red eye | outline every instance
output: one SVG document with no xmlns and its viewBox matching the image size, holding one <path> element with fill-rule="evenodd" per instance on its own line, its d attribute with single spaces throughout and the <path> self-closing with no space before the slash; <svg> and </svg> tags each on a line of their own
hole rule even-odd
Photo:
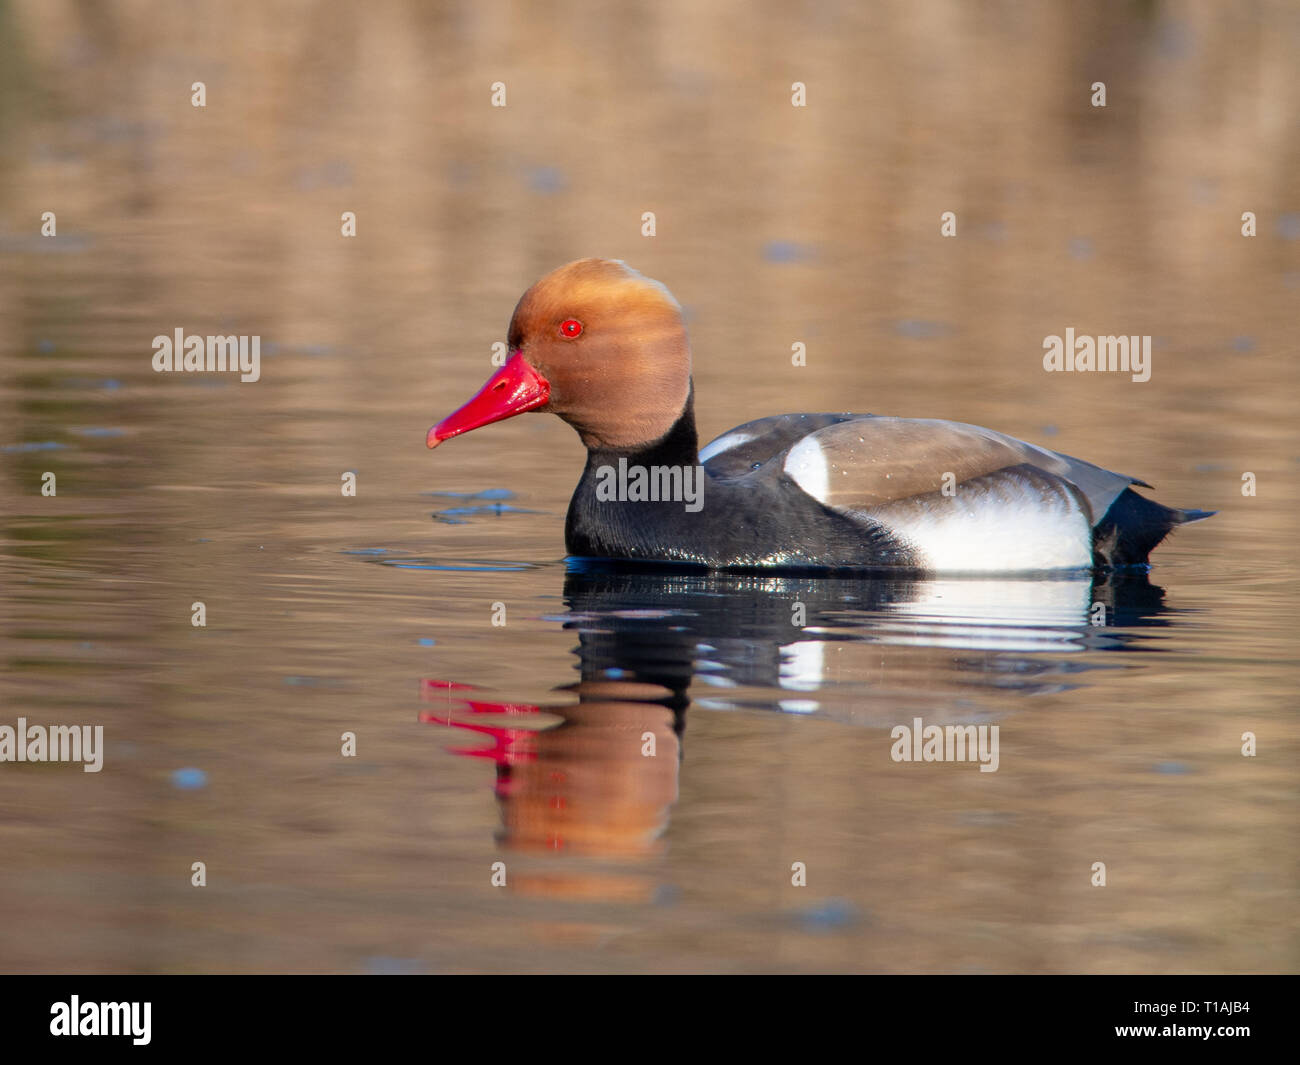
<svg viewBox="0 0 1300 1065">
<path fill-rule="evenodd" d="M 574 319 L 567 319 L 560 324 L 560 331 L 563 336 L 569 338 L 576 338 L 582 333 L 583 329 L 582 323 Z"/>
</svg>

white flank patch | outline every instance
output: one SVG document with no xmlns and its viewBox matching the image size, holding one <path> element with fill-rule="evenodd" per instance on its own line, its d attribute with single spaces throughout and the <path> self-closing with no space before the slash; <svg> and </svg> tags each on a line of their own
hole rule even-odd
<svg viewBox="0 0 1300 1065">
<path fill-rule="evenodd" d="M 824 453 L 814 434 L 805 437 L 788 450 L 783 467 L 784 471 L 804 492 L 823 503 L 829 497 L 828 486 L 829 475 L 828 466 Z"/>
<path fill-rule="evenodd" d="M 1051 490 L 1011 473 L 977 484 L 957 485 L 955 497 L 931 495 L 922 500 L 904 500 L 850 513 L 864 516 L 880 523 L 885 530 L 914 551 L 922 568 L 947 573 L 1003 573 L 1086 568 L 1093 563 L 1091 522 L 1069 491 Z M 813 434 L 789 448 L 783 470 L 805 493 L 824 504 L 829 498 L 830 471 L 824 451 Z"/>
<path fill-rule="evenodd" d="M 723 452 L 739 446 L 751 440 L 751 434 L 736 432 L 731 432 L 717 438 L 708 444 L 699 452 L 699 461 L 703 463 Z"/>
<path fill-rule="evenodd" d="M 1090 567 L 1093 562 L 1091 524 L 1072 496 L 1065 492 L 1044 494 L 1040 488 L 1011 474 L 990 487 L 958 486 L 956 497 L 929 498 L 926 503 L 885 505 L 871 512 L 892 534 L 915 549 L 926 569 L 956 573 L 1003 573 Z"/>
</svg>

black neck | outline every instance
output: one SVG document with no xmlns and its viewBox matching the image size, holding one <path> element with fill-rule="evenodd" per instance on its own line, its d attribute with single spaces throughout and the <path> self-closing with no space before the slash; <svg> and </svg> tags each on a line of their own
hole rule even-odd
<svg viewBox="0 0 1300 1065">
<path fill-rule="evenodd" d="M 566 545 L 569 552 L 578 556 L 635 558 L 644 556 L 648 537 L 662 526 L 675 526 L 685 521 L 681 502 L 641 503 L 629 508 L 600 502 L 595 493 L 601 467 L 617 468 L 622 459 L 628 466 L 693 468 L 699 465 L 697 429 L 695 425 L 692 382 L 683 410 L 668 432 L 655 442 L 626 448 L 594 448 L 589 450 L 583 475 L 571 501 L 566 522 Z M 699 515 L 689 515 L 695 524 L 699 524 Z"/>
</svg>

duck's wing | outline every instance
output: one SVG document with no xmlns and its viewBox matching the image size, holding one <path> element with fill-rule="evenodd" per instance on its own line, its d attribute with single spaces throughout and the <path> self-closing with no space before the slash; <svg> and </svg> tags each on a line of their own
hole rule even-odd
<svg viewBox="0 0 1300 1065">
<path fill-rule="evenodd" d="M 701 449 L 699 457 L 705 470 L 711 477 L 729 480 L 747 476 L 770 460 L 783 454 L 802 439 L 822 429 L 846 422 L 870 418 L 871 415 L 847 413 L 806 413 L 771 416 L 757 419 L 736 427 L 717 437 Z"/>
<path fill-rule="evenodd" d="M 979 488 L 987 490 L 989 476 L 1016 466 L 1043 473 L 1070 486 L 1087 505 L 1090 527 L 1100 522 L 1116 498 L 1132 483 L 1150 487 L 1137 480 L 978 426 L 949 421 L 878 416 L 807 416 L 840 418 L 792 440 L 783 460 L 783 470 L 806 493 L 835 510 L 867 514 L 889 505 L 930 496 L 949 497 L 962 485 L 982 479 Z M 765 419 L 752 425 L 780 419 Z"/>
</svg>

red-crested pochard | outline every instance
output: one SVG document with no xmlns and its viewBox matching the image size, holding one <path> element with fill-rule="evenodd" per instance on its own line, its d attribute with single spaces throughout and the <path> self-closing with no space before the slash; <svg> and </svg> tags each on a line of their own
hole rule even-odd
<svg viewBox="0 0 1300 1065">
<path fill-rule="evenodd" d="M 702 564 L 709 567 L 859 568 L 884 566 L 943 572 L 1022 572 L 1141 564 L 1174 526 L 1209 516 L 1205 511 L 1169 509 L 1131 490 L 1143 482 L 972 424 L 848 413 L 787 414 L 758 419 L 732 429 L 699 450 L 693 408 L 692 356 L 678 303 L 666 288 L 616 260 L 591 259 L 575 260 L 540 279 L 519 300 L 508 330 L 508 359 L 474 397 L 427 432 L 428 445 L 531 410 L 554 412 L 576 429 L 588 450 L 587 464 L 570 504 L 566 524 L 566 548 L 573 556 Z"/>
</svg>

